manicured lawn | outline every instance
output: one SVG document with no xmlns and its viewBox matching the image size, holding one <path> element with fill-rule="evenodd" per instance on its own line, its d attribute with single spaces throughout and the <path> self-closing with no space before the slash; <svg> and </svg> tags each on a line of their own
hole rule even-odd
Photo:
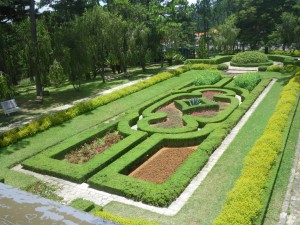
<svg viewBox="0 0 300 225">
<path fill-rule="evenodd" d="M 248 153 L 255 141 L 263 133 L 264 128 L 273 112 L 281 91 L 282 87 L 280 83 L 276 83 L 267 96 L 257 109 L 232 143 L 204 181 L 181 211 L 175 217 L 167 217 L 118 203 L 112 203 L 103 208 L 103 209 L 122 216 L 137 217 L 142 217 L 159 222 L 161 224 L 211 224 L 220 211 L 226 197 L 226 193 L 231 189 L 235 181 L 238 177 L 243 164 L 243 159 Z"/>
</svg>

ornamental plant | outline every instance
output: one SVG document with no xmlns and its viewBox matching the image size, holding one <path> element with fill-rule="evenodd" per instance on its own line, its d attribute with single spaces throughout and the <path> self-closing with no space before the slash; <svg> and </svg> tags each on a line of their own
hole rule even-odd
<svg viewBox="0 0 300 225">
<path fill-rule="evenodd" d="M 211 85 L 216 83 L 222 79 L 221 72 L 219 71 L 215 71 L 212 70 L 208 71 L 200 71 L 200 76 L 192 83 L 197 86 L 204 85 Z"/>
<path fill-rule="evenodd" d="M 250 72 L 237 76 L 234 80 L 234 84 L 239 87 L 247 89 L 248 91 L 252 91 L 255 87 L 260 81 L 261 79 L 258 73 L 256 72 Z"/>
<path fill-rule="evenodd" d="M 245 51 L 247 52 L 242 52 L 237 54 L 232 58 L 231 62 L 241 64 L 258 63 L 264 63 L 268 62 L 268 58 L 265 54 L 258 51 Z"/>
</svg>

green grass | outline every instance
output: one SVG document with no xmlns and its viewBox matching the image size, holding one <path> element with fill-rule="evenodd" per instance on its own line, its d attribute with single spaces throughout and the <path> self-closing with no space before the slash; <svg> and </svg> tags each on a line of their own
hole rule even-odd
<svg viewBox="0 0 300 225">
<path fill-rule="evenodd" d="M 125 112 L 130 109 L 134 108 L 157 95 L 169 92 L 178 87 L 180 87 L 190 82 L 197 77 L 197 71 L 190 71 L 179 76 L 171 78 L 167 80 L 135 93 L 96 109 L 88 113 L 79 116 L 58 126 L 51 128 L 32 137 L 26 138 L 6 147 L 0 148 L 0 176 L 5 178 L 5 183 L 18 187 L 22 187 L 27 186 L 37 181 L 35 178 L 7 169 L 34 155 L 62 141 L 67 142 L 69 137 L 75 136 L 88 129 L 95 129 L 104 122 Z"/>
<path fill-rule="evenodd" d="M 27 117 L 37 115 L 43 112 L 69 103 L 86 97 L 94 95 L 98 93 L 112 88 L 129 82 L 135 80 L 147 77 L 148 76 L 157 73 L 167 68 L 160 68 L 160 66 L 150 66 L 146 72 L 142 73 L 140 69 L 133 68 L 129 71 L 131 75 L 129 78 L 124 78 L 112 80 L 106 80 L 108 81 L 103 85 L 101 78 L 97 77 L 97 79 L 93 80 L 83 81 L 79 91 L 75 91 L 71 83 L 67 83 L 63 86 L 58 88 L 50 87 L 44 89 L 50 92 L 49 96 L 44 97 L 43 103 L 39 103 L 35 102 L 36 94 L 34 85 L 28 86 L 23 86 L 17 87 L 17 92 L 19 93 L 15 98 L 18 105 L 22 110 L 21 112 L 11 114 L 10 116 L 5 116 L 0 107 L 0 127 L 27 118 Z M 114 76 L 111 72 L 109 75 Z"/>
<path fill-rule="evenodd" d="M 300 130 L 300 104 L 298 104 L 294 118 L 287 141 L 282 161 L 278 174 L 276 181 L 271 199 L 266 216 L 264 223 L 266 225 L 270 225 L 277 224 L 279 220 L 283 202 L 284 201 L 287 188 L 289 181 L 291 170 L 293 166 L 294 158 Z"/>
<path fill-rule="evenodd" d="M 147 219 L 156 221 L 160 224 L 164 224 L 169 225 L 174 224 L 191 224 L 195 225 L 199 224 L 203 225 L 207 224 L 211 224 L 220 211 L 222 206 L 225 201 L 227 192 L 230 191 L 234 184 L 234 182 L 239 176 L 243 164 L 243 160 L 257 139 L 261 136 L 268 121 L 274 110 L 274 108 L 279 98 L 279 94 L 282 90 L 282 86 L 280 83 L 276 83 L 261 104 L 250 118 L 215 166 L 211 171 L 207 177 L 198 188 L 190 199 L 180 212 L 173 217 L 167 217 L 129 206 L 114 202 L 104 207 L 104 210 L 123 216 L 133 217 L 134 215 L 138 217 L 143 216 Z"/>
</svg>

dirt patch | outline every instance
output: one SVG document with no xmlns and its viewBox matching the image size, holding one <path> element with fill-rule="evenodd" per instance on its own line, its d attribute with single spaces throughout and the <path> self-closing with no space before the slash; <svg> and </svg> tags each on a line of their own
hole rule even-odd
<svg viewBox="0 0 300 225">
<path fill-rule="evenodd" d="M 151 182 L 158 183 L 162 183 L 168 179 L 176 170 L 188 157 L 192 153 L 196 150 L 198 146 L 192 146 L 190 147 L 179 147 L 173 148 L 165 147 L 161 149 L 155 154 L 135 170 L 128 175 L 130 176 L 139 179 Z"/>
<path fill-rule="evenodd" d="M 182 112 L 178 109 L 176 107 L 174 103 L 175 102 L 173 102 L 157 110 L 156 112 L 164 112 L 167 114 L 167 118 L 164 121 L 153 124 L 152 125 L 153 127 L 160 128 L 180 128 L 184 126 L 182 118 Z"/>
</svg>

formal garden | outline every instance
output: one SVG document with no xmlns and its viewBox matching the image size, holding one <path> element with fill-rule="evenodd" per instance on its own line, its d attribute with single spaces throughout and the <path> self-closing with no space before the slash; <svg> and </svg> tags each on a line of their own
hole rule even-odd
<svg viewBox="0 0 300 225">
<path fill-rule="evenodd" d="M 298 189 L 290 185 L 299 175 L 295 167 L 298 154 L 297 146 L 300 130 L 300 110 L 299 106 L 300 84 L 300 2 L 295 0 L 264 1 L 244 0 L 151 1 L 129 0 L 104 1 L 92 0 L 30 0 L 26 1 L 13 0 L 0 2 L 0 182 L 61 203 L 91 214 L 120 224 L 133 225 L 208 225 L 253 224 L 258 225 L 291 224 L 300 217 L 294 209 L 296 196 L 285 198 Z"/>
<path fill-rule="evenodd" d="M 166 72 L 162 72 L 136 84 L 77 104 L 72 107 L 53 114 L 46 114 L 25 125 L 1 134 L 1 169 L 0 175 L 6 184 L 24 189 L 58 201 L 63 201 L 63 196 L 56 196 L 57 187 L 40 181 L 35 177 L 11 169 L 20 163 L 24 169 L 77 183 L 86 183 L 92 188 L 157 207 L 168 208 L 183 192 L 192 180 L 208 162 L 210 157 L 230 132 L 237 124 L 272 80 L 273 84 L 269 91 L 215 165 L 179 212 L 173 216 L 166 216 L 119 202 L 114 202 L 101 206 L 83 199 L 76 199 L 70 205 L 99 216 L 126 224 L 273 224 L 278 220 L 288 181 L 299 130 L 299 70 L 297 66 L 287 63 L 283 66 L 268 66 L 260 72 L 249 72 L 236 76 L 226 75 L 216 66 L 231 59 L 236 60 L 240 55 L 234 56 L 221 56 L 200 61 L 207 64 L 196 64 L 199 60 L 187 60 L 184 66 Z M 266 58 L 268 63 L 273 59 L 283 62 L 288 57 L 272 55 Z M 255 65 L 266 67 L 265 63 Z"/>
</svg>

